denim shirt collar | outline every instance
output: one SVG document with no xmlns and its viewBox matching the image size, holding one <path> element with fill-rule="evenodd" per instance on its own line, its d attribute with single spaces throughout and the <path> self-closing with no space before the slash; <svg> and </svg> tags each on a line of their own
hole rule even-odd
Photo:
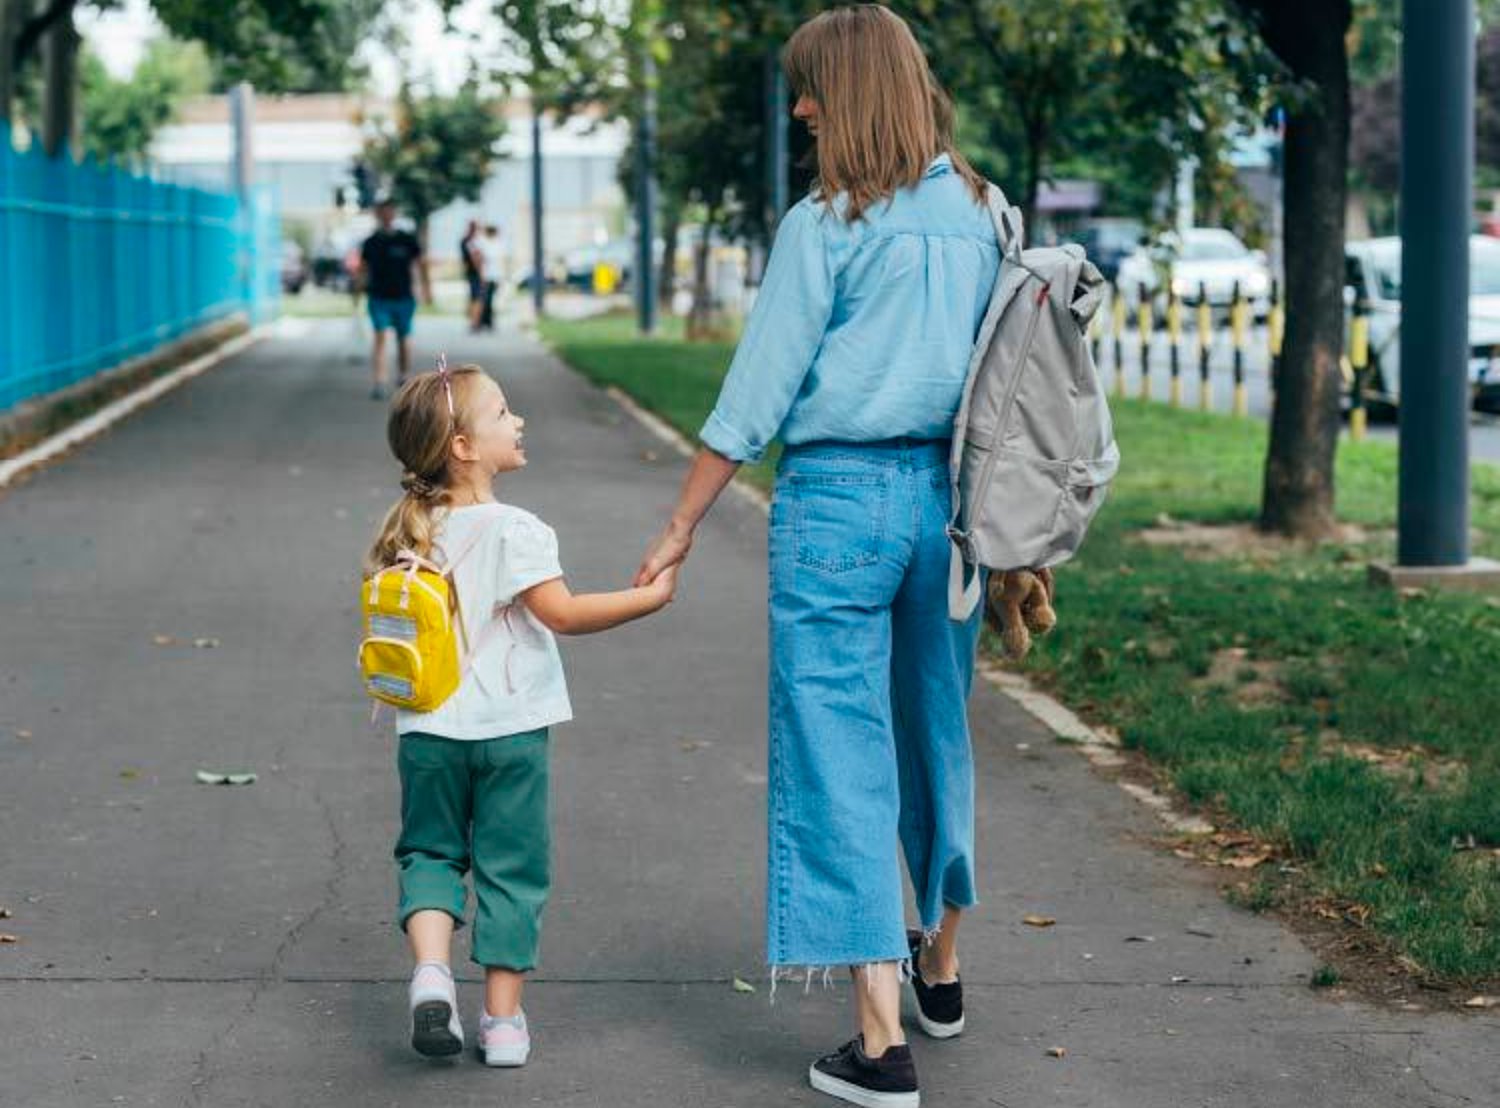
<svg viewBox="0 0 1500 1108">
<path fill-rule="evenodd" d="M 943 152 L 933 159 L 924 172 L 924 179 L 940 176 L 953 172 L 951 157 L 947 152 Z"/>
</svg>

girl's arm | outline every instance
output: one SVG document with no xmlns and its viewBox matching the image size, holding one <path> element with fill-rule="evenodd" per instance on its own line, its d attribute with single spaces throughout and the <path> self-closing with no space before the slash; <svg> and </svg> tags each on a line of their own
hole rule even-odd
<svg viewBox="0 0 1500 1108">
<path fill-rule="evenodd" d="M 520 594 L 520 599 L 543 624 L 556 633 L 574 635 L 602 631 L 658 611 L 672 601 L 675 592 L 677 572 L 675 568 L 662 574 L 648 585 L 609 593 L 573 594 L 563 578 L 555 578 L 535 586 Z"/>
<path fill-rule="evenodd" d="M 637 587 L 651 582 L 668 567 L 677 565 L 685 559 L 691 546 L 696 527 L 738 470 L 740 464 L 706 447 L 698 452 L 685 479 L 675 508 L 667 525 L 651 544 L 635 578 Z"/>
</svg>

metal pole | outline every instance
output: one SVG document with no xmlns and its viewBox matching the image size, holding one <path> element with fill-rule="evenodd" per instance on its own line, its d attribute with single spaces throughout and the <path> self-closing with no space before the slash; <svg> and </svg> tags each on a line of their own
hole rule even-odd
<svg viewBox="0 0 1500 1108">
<path fill-rule="evenodd" d="M 643 51 L 642 68 L 642 105 L 637 130 L 636 155 L 636 193 L 638 238 L 635 282 L 637 301 L 638 328 L 641 335 L 655 334 L 657 304 L 653 246 L 656 197 L 655 159 L 656 125 L 656 74 L 654 58 L 648 48 Z"/>
<path fill-rule="evenodd" d="M 241 296 L 252 322 L 259 322 L 258 258 L 252 190 L 254 163 L 252 135 L 254 110 L 253 87 L 242 81 L 229 90 L 229 102 L 232 132 L 231 167 L 231 186 L 237 199 L 238 215 Z"/>
<path fill-rule="evenodd" d="M 1475 22 L 1473 0 L 1453 0 L 1440 4 L 1404 0 L 1402 59 L 1402 195 L 1422 199 L 1401 205 L 1402 261 L 1402 377 L 1418 386 L 1401 389 L 1399 452 L 1398 561 L 1401 566 L 1458 566 L 1469 560 L 1468 304 L 1469 300 L 1468 223 L 1471 209 L 1474 153 Z"/>
<path fill-rule="evenodd" d="M 541 130 L 541 107 L 533 93 L 533 110 L 531 126 L 532 152 L 532 232 L 534 258 L 532 276 L 532 294 L 534 313 L 538 320 L 545 315 L 545 273 L 543 223 L 543 160 Z"/>
<path fill-rule="evenodd" d="M 778 51 L 774 49 L 767 52 L 766 58 L 767 132 L 768 138 L 767 161 L 767 199 L 769 210 L 766 222 L 769 233 L 773 235 L 788 205 L 788 134 L 789 118 L 788 89 L 785 74 L 780 64 Z"/>
</svg>

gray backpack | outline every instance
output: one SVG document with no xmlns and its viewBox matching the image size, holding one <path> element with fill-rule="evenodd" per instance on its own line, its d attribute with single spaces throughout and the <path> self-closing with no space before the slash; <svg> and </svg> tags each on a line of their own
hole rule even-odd
<svg viewBox="0 0 1500 1108">
<path fill-rule="evenodd" d="M 1103 385 L 1086 340 L 1087 326 L 1103 300 L 1105 282 L 1077 245 L 1022 250 L 1022 219 L 997 187 L 990 185 L 987 200 L 1002 251 L 1001 271 L 976 342 L 952 439 L 951 473 L 952 511 L 948 532 L 953 544 L 949 600 L 952 619 L 967 620 L 980 599 L 979 566 L 1002 570 L 1054 566 L 1074 555 L 1121 462 Z"/>
</svg>

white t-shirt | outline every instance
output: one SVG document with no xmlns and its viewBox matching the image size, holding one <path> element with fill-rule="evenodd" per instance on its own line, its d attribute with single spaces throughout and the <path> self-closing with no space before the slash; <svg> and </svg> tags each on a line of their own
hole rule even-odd
<svg viewBox="0 0 1500 1108">
<path fill-rule="evenodd" d="M 482 740 L 520 733 L 568 721 L 572 713 L 559 652 L 553 634 L 517 598 L 518 594 L 540 583 L 562 576 L 555 532 L 530 512 L 506 504 L 490 503 L 449 509 L 439 524 L 433 559 L 441 565 L 457 559 L 454 577 L 472 655 L 458 690 L 434 712 L 398 711 L 397 733 L 420 732 L 453 739 Z"/>
<path fill-rule="evenodd" d="M 499 282 L 505 259 L 500 236 L 491 237 L 481 234 L 473 240 L 473 248 L 478 257 L 483 280 Z"/>
</svg>

